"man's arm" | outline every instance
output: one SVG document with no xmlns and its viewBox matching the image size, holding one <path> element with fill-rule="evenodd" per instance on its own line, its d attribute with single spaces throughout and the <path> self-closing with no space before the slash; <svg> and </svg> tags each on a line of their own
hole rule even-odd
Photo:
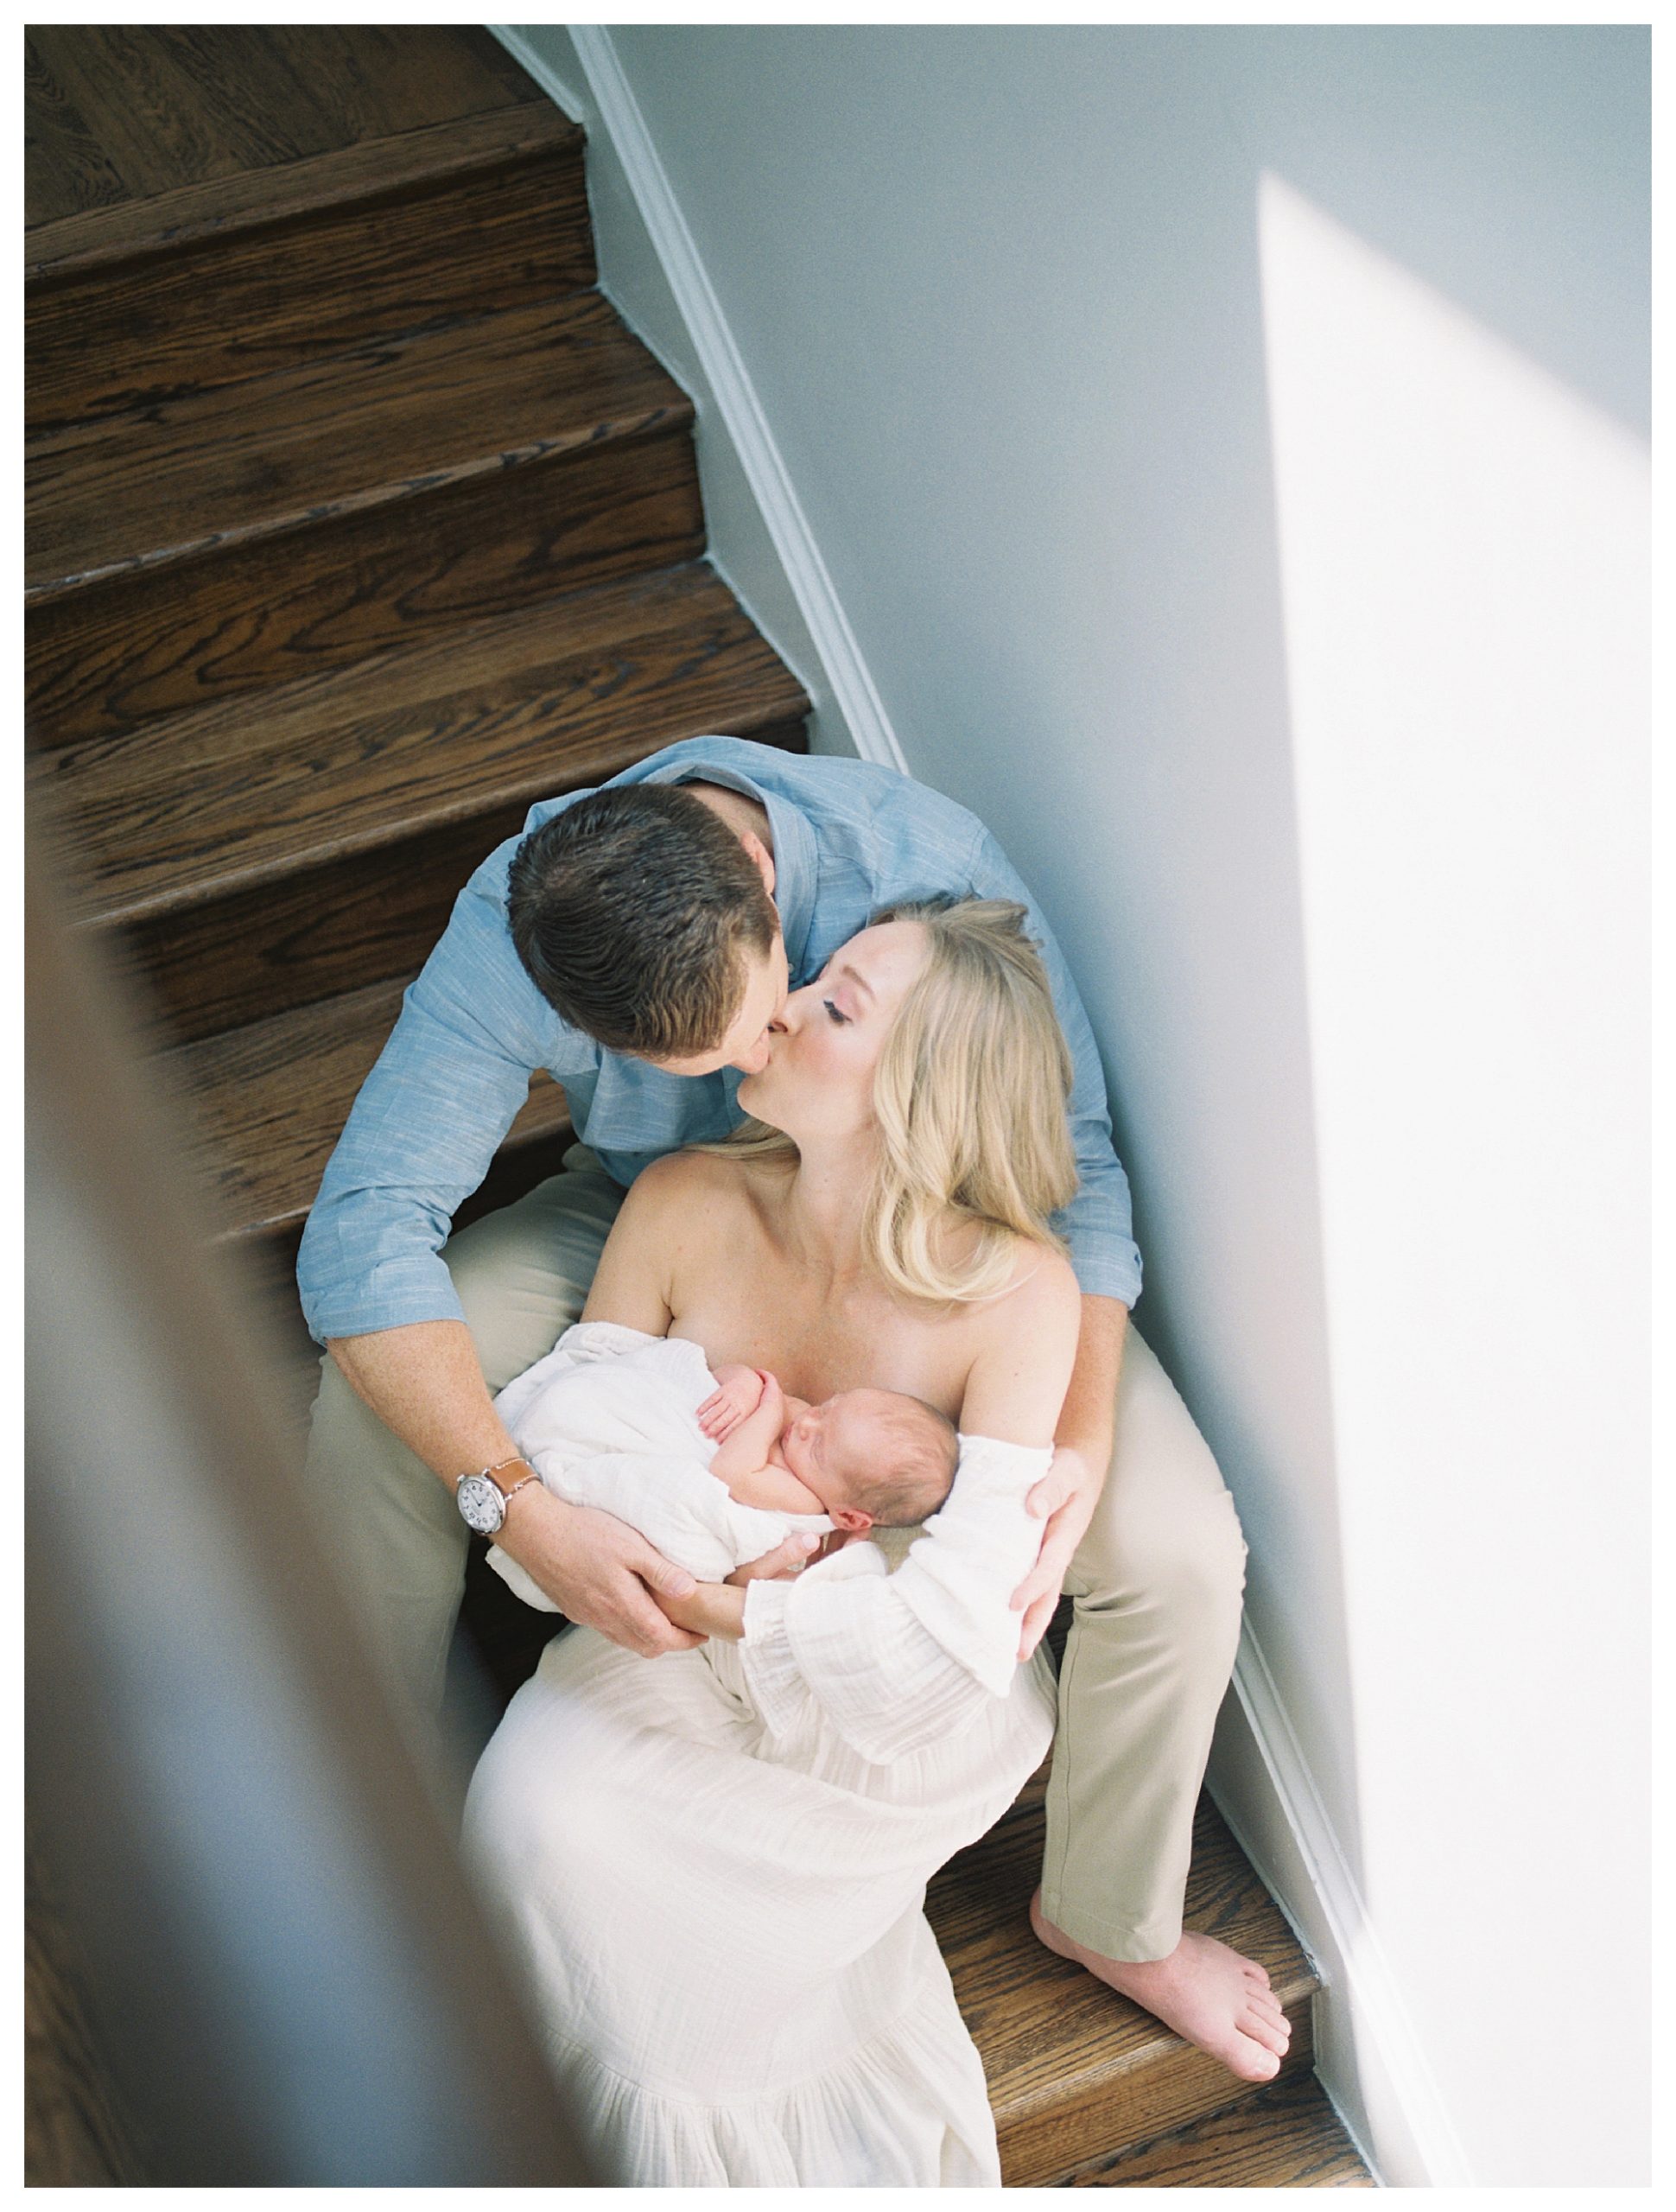
<svg viewBox="0 0 1676 2212">
<path fill-rule="evenodd" d="M 496 1541 L 536 1580 L 570 1620 L 595 1628 L 624 1647 L 645 1656 L 689 1647 L 702 1639 L 671 1623 L 651 1593 L 678 1600 L 694 1591 L 693 1576 L 663 1558 L 639 1533 L 608 1514 L 568 1504 L 532 1483 L 513 1497 Z M 329 1350 L 352 1386 L 399 1439 L 451 1488 L 460 1475 L 515 1457 L 517 1449 L 494 1410 L 469 1332 L 462 1322 L 441 1321 L 416 1324 L 355 1338 L 330 1340 Z"/>
<path fill-rule="evenodd" d="M 1055 1459 L 1047 1476 L 1032 1490 L 1027 1503 L 1032 1513 L 1047 1516 L 1048 1523 L 1038 1562 L 1014 1595 L 1013 1605 L 1024 1608 L 1019 1657 L 1030 1657 L 1051 1619 L 1071 1560 L 1089 1524 L 1102 1489 L 1113 1451 L 1116 1396 L 1128 1310 L 1116 1299 L 1084 1294 L 1076 1363 L 1055 1436 Z"/>
<path fill-rule="evenodd" d="M 305 1232 L 297 1272 L 306 1318 L 359 1397 L 451 1489 L 461 1475 L 513 1456 L 516 1447 L 497 1414 L 441 1250 L 458 1205 L 475 1189 L 526 1093 L 531 1069 L 562 1059 L 566 1038 L 517 963 L 498 893 L 510 844 L 477 872 L 405 1003 L 395 1030 L 363 1087 L 328 1166 Z M 512 1499 L 499 1542 L 568 1616 L 644 1654 L 685 1647 L 695 1640 L 669 1623 L 651 1601 L 651 1589 L 689 1591 L 692 1579 L 612 1516 L 569 1506 L 532 1484 Z M 581 1071 L 597 1056 L 587 1039 L 574 1039 Z"/>
<path fill-rule="evenodd" d="M 1114 1151 L 1103 1072 L 1089 1019 L 1064 957 L 1032 894 L 987 830 L 981 831 L 967 871 L 974 895 L 1016 900 L 1027 907 L 1027 930 L 1038 944 L 1057 1015 L 1072 1057 L 1074 1073 L 1068 1112 L 1079 1175 L 1079 1191 L 1054 1225 L 1066 1239 L 1083 1293 L 1133 1307 L 1141 1287 L 1140 1257 L 1132 1236 L 1132 1208 L 1127 1179 Z"/>
</svg>

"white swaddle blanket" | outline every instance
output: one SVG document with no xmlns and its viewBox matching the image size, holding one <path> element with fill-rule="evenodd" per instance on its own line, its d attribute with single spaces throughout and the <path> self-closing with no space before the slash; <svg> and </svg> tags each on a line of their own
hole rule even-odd
<svg viewBox="0 0 1676 2212">
<path fill-rule="evenodd" d="M 774 1549 L 795 1532 L 826 1533 L 833 1525 L 826 1515 L 797 1515 L 756 1508 L 738 1502 L 709 1468 L 718 1447 L 700 1428 L 695 1410 L 718 1387 L 700 1346 L 609 1323 L 585 1321 L 567 1330 L 550 1352 L 501 1390 L 494 1402 L 515 1443 L 549 1490 L 568 1503 L 602 1509 L 638 1529 L 662 1554 L 702 1580 L 715 1581 Z M 524 1569 L 495 1547 L 488 1561 L 520 1598 L 541 1611 L 558 1610 Z"/>
</svg>

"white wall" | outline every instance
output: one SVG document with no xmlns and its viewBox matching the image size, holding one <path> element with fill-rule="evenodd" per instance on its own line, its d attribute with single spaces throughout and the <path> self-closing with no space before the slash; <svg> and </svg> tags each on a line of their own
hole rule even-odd
<svg viewBox="0 0 1676 2212">
<path fill-rule="evenodd" d="M 695 404 L 695 445 L 705 514 L 708 557 L 802 682 L 813 704 L 808 727 L 811 751 L 853 754 L 856 750 L 844 711 L 788 578 L 726 422 L 700 348 L 674 295 L 580 54 L 565 26 L 493 26 L 497 36 L 587 135 L 587 179 L 600 289 Z"/>
<path fill-rule="evenodd" d="M 1078 972 L 1106 1059 L 1149 1274 L 1139 1322 L 1178 1380 L 1234 1484 L 1253 1548 L 1244 1683 L 1265 1738 L 1229 1723 L 1217 1783 L 1336 1976 L 1328 2075 L 1390 2181 L 1633 2183 L 1646 2177 L 1644 1740 L 1641 1122 L 1647 42 L 1641 31 L 616 28 L 611 37 L 911 770 L 983 814 L 1038 892 Z M 1279 1743 L 1297 1837 L 1279 1821 L 1264 1761 Z"/>
</svg>

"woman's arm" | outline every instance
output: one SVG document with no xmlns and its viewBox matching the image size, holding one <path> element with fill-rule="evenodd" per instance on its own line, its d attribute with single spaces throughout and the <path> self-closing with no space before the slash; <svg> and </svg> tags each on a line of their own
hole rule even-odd
<svg viewBox="0 0 1676 2212">
<path fill-rule="evenodd" d="M 811 1699 L 854 1750 L 877 1764 L 911 1753 L 977 1718 L 1010 1688 L 1018 1658 L 1019 1618 L 1009 1601 L 1039 1548 L 1043 1523 L 1027 1512 L 1028 1491 L 1044 1474 L 1059 1410 L 1076 1357 L 1081 1296 L 1069 1266 L 1055 1254 L 1028 1255 L 1016 1288 L 984 1313 L 962 1406 L 962 1462 L 949 1497 L 897 1573 L 887 1576 L 875 1548 L 867 1546 L 795 1581 L 753 1581 L 741 1596 L 708 1586 L 664 1609 L 678 1624 L 721 1635 L 744 1633 L 744 1664 L 762 1711 L 776 1728 L 790 1727 Z"/>
<path fill-rule="evenodd" d="M 627 1192 L 606 1240 L 581 1317 L 584 1321 L 610 1321 L 658 1337 L 666 1335 L 671 1320 L 670 1217 L 679 1192 L 681 1156 L 672 1155 L 646 1166 Z"/>
<path fill-rule="evenodd" d="M 1074 1271 L 1063 1255 L 1044 1248 L 1032 1248 L 1021 1260 L 1013 1288 L 982 1310 L 980 1340 L 966 1382 L 959 1422 L 962 1433 L 1031 1446 L 1052 1445 L 1075 1364 L 1082 1319 L 1082 1297 Z"/>
</svg>

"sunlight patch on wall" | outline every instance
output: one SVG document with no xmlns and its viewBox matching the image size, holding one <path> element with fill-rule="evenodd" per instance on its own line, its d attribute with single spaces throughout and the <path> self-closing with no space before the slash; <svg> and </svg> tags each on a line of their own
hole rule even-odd
<svg viewBox="0 0 1676 2212">
<path fill-rule="evenodd" d="M 1590 1940 L 1635 1942 L 1643 1595 L 1622 1578 L 1644 1541 L 1647 451 L 1623 429 L 1275 177 L 1264 177 L 1260 213 L 1267 355 L 1299 829 L 1306 969 L 1368 1901 L 1413 1996 L 1431 1969 L 1493 1980 L 1512 2048 L 1533 2039 L 1533 2083 L 1551 2070 L 1551 1968 L 1508 1893 L 1610 1900 Z M 1545 1776 L 1573 1799 L 1533 1832 L 1495 1817 L 1540 1804 Z M 1469 2053 L 1432 2050 L 1446 2076 Z"/>
</svg>

